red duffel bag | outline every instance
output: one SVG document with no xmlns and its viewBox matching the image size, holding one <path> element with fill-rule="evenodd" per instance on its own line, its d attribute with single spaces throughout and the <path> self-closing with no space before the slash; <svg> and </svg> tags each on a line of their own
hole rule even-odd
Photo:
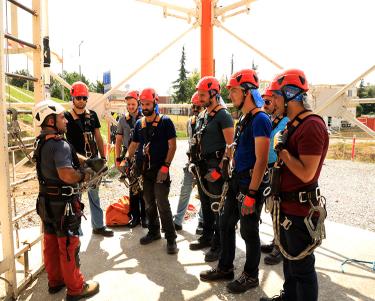
<svg viewBox="0 0 375 301">
<path fill-rule="evenodd" d="M 129 223 L 129 219 L 128 214 L 130 209 L 129 206 L 129 197 L 127 196 L 122 196 L 117 202 L 112 204 L 107 207 L 106 212 L 106 225 L 109 226 L 123 226 L 128 224 Z"/>
</svg>

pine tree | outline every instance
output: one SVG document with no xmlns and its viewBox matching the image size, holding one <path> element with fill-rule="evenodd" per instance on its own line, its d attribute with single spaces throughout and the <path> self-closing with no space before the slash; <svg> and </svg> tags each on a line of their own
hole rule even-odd
<svg viewBox="0 0 375 301">
<path fill-rule="evenodd" d="M 179 78 L 175 81 L 173 83 L 173 88 L 174 92 L 172 96 L 174 104 L 175 103 L 181 103 L 188 102 L 190 99 L 188 88 L 187 77 L 187 71 L 185 67 L 186 60 L 185 49 L 183 45 L 182 52 L 182 53 L 180 61 Z"/>
</svg>

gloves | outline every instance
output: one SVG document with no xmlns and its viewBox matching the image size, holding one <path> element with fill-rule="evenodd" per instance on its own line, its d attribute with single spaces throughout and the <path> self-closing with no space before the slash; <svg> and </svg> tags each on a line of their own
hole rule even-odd
<svg viewBox="0 0 375 301">
<path fill-rule="evenodd" d="M 83 182 L 87 182 L 91 180 L 95 175 L 96 174 L 94 170 L 92 168 L 88 167 L 86 169 L 85 167 L 82 171 L 84 174 L 85 175 L 83 179 Z"/>
<path fill-rule="evenodd" d="M 125 158 L 125 160 L 121 162 L 119 167 L 119 171 L 124 174 L 128 177 L 129 177 L 130 173 L 130 167 L 131 165 L 130 160 L 129 158 Z"/>
<path fill-rule="evenodd" d="M 98 172 L 103 169 L 103 168 L 106 164 L 106 160 L 102 158 L 90 158 L 85 161 L 86 165 L 93 170 L 93 171 Z"/>
<path fill-rule="evenodd" d="M 288 133 L 285 129 L 284 131 L 280 131 L 275 134 L 274 139 L 274 143 L 273 147 L 277 154 L 278 153 L 282 150 L 286 148 L 286 146 L 288 135 Z"/>
<path fill-rule="evenodd" d="M 159 169 L 156 180 L 156 183 L 162 183 L 167 180 L 169 171 L 169 167 L 168 167 L 164 165 Z"/>
<path fill-rule="evenodd" d="M 212 168 L 210 169 L 209 169 L 207 174 L 204 177 L 207 181 L 212 182 L 214 182 L 221 178 L 222 175 L 221 174 L 216 168 Z"/>
<path fill-rule="evenodd" d="M 255 204 L 256 202 L 254 193 L 249 192 L 244 196 L 242 204 L 241 211 L 242 216 L 253 214 L 255 211 Z"/>
</svg>

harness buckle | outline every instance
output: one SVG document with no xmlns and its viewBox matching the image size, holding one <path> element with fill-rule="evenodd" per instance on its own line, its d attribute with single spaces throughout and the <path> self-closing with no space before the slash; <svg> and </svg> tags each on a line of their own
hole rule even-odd
<svg viewBox="0 0 375 301">
<path fill-rule="evenodd" d="M 286 216 L 284 220 L 282 224 L 281 222 L 281 226 L 283 226 L 286 231 L 289 230 L 290 226 L 292 225 L 292 221 L 290 220 L 289 220 Z"/>
<path fill-rule="evenodd" d="M 63 186 L 63 187 L 60 188 L 63 189 L 69 189 L 69 192 L 67 193 L 62 192 L 61 195 L 64 196 L 71 196 L 77 194 L 81 193 L 80 192 L 78 187 L 67 186 Z"/>
<path fill-rule="evenodd" d="M 308 198 L 304 199 L 304 196 L 308 195 L 307 194 L 307 192 L 303 191 L 304 192 L 299 192 L 299 202 L 301 203 L 305 203 L 309 200 L 306 199 Z"/>
</svg>

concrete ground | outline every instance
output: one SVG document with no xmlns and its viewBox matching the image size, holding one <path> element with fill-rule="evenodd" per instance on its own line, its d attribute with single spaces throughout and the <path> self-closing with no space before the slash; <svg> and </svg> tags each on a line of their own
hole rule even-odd
<svg viewBox="0 0 375 301">
<path fill-rule="evenodd" d="M 100 293 L 90 299 L 103 301 L 110 300 L 143 300 L 147 301 L 158 300 L 174 301 L 183 300 L 197 301 L 202 300 L 258 300 L 262 296 L 272 296 L 279 293 L 283 282 L 282 264 L 270 267 L 263 264 L 264 255 L 262 255 L 259 274 L 260 286 L 241 295 L 233 295 L 226 292 L 225 282 L 213 283 L 207 283 L 199 281 L 199 273 L 215 265 L 204 263 L 204 251 L 190 251 L 188 246 L 191 241 L 195 240 L 194 232 L 197 222 L 193 219 L 183 224 L 184 229 L 178 233 L 177 241 L 180 252 L 176 255 L 166 255 L 166 241 L 163 239 L 146 246 L 141 246 L 138 239 L 145 234 L 146 230 L 139 227 L 131 229 L 125 227 L 115 228 L 115 236 L 111 238 L 105 238 L 91 235 L 91 230 L 89 222 L 85 221 L 82 227 L 85 234 L 82 238 L 81 255 L 81 267 L 86 279 L 94 279 L 100 282 Z M 338 300 L 342 301 L 357 300 L 367 301 L 375 300 L 375 273 L 370 265 L 360 264 L 346 264 L 344 268 L 345 274 L 341 270 L 341 265 L 344 260 L 352 258 L 368 261 L 375 261 L 375 233 L 357 228 L 331 222 L 326 222 L 327 238 L 320 248 L 316 249 L 316 264 L 319 280 L 319 300 Z M 65 296 L 65 291 L 53 296 L 47 294 L 47 278 L 44 271 L 20 296 L 19 300 L 45 301 L 54 300 L 63 300 Z M 244 262 L 244 243 L 237 232 L 236 269 L 236 277 L 241 273 Z M 264 213 L 262 224 L 260 228 L 262 241 L 267 242 L 272 238 L 272 229 L 270 217 Z M 172 208 L 176 207 L 177 199 L 171 199 Z"/>
</svg>

